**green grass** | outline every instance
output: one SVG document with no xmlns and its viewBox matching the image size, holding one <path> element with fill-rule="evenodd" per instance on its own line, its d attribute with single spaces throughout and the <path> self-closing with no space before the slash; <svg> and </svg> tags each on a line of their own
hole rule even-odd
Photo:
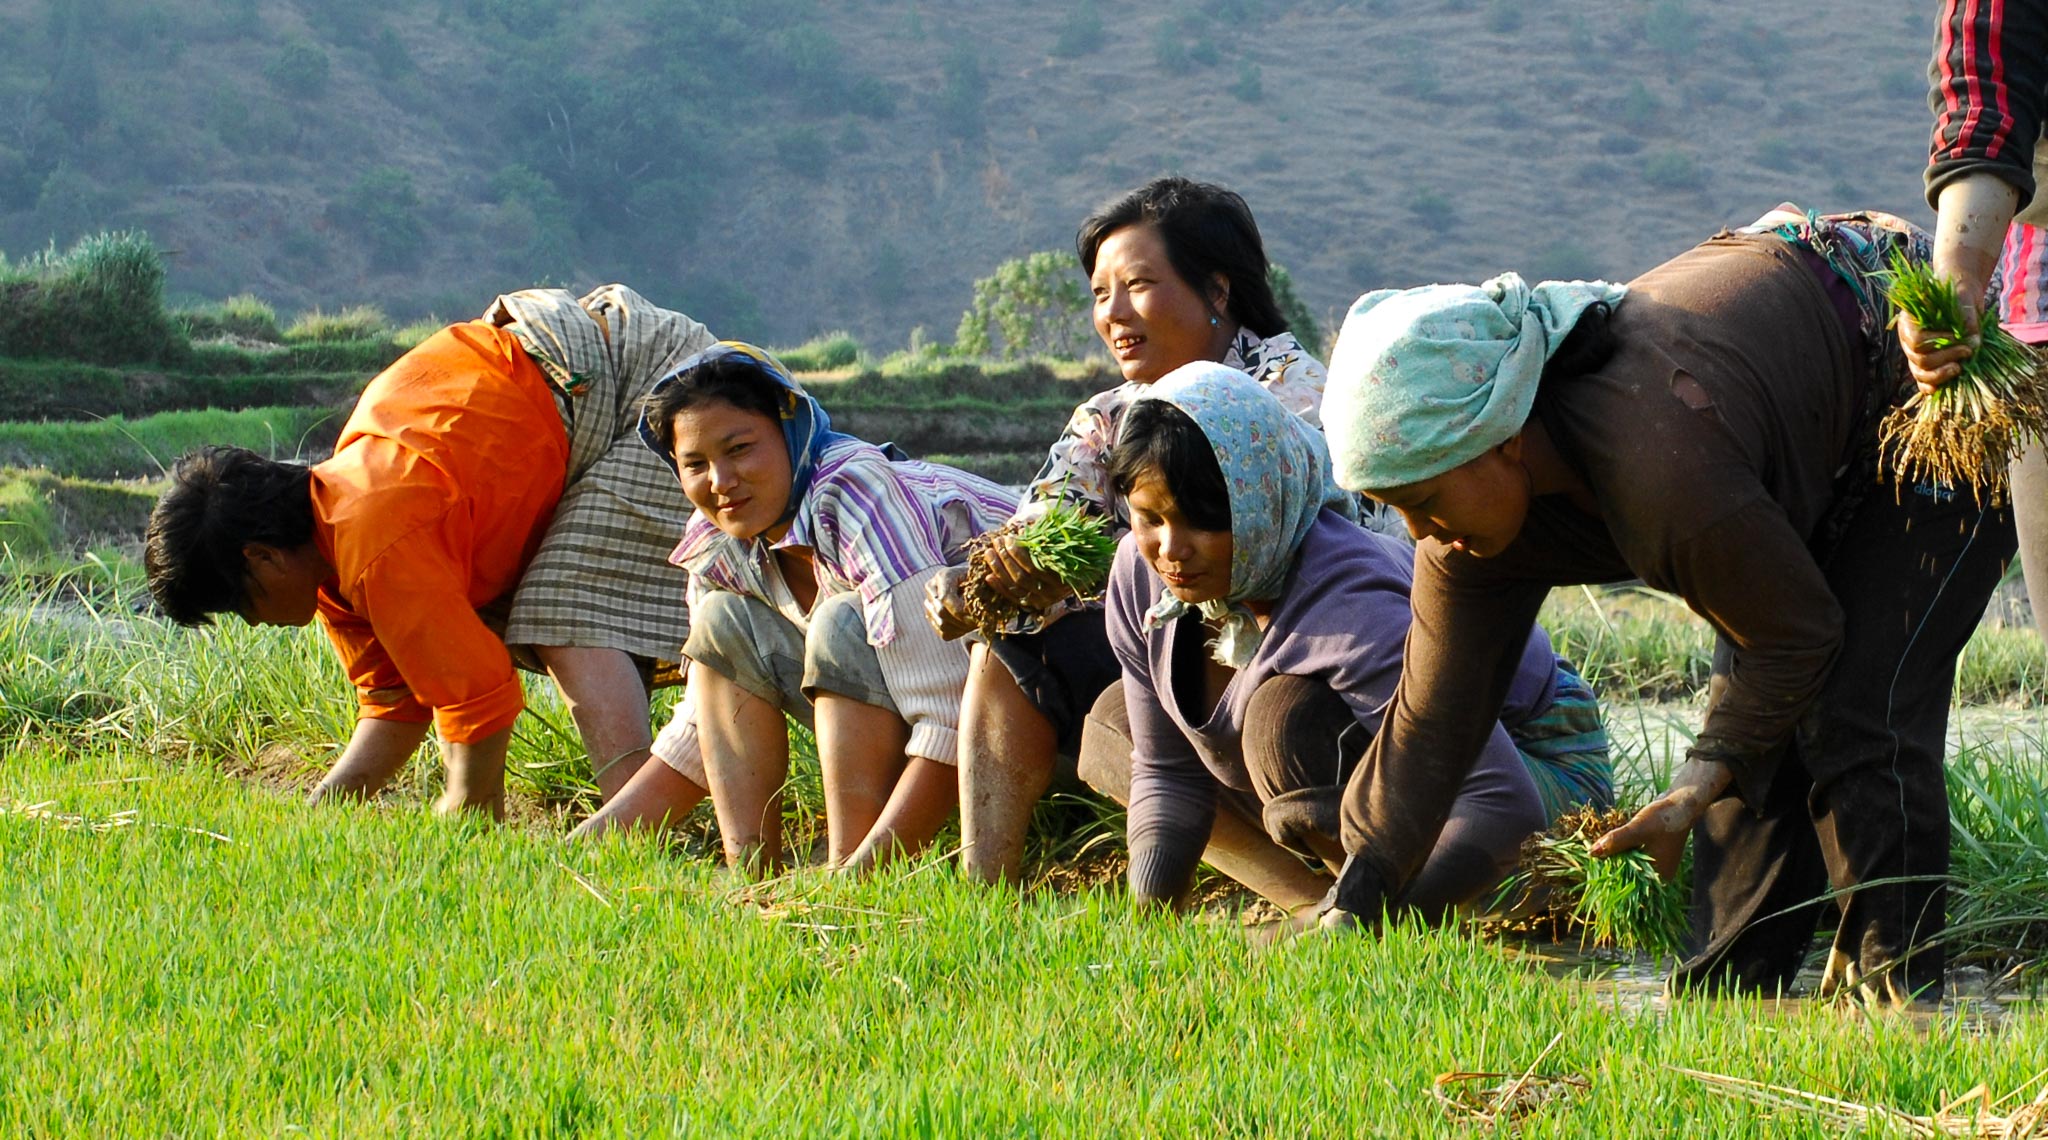
<svg viewBox="0 0 2048 1140">
<path fill-rule="evenodd" d="M 131 612 L 135 583 L 113 567 L 40 578 L 17 568 L 0 595 L 0 1012 L 0 1134 L 641 1135 L 1418 1135 L 1446 1128 L 1429 1083 L 1445 1070 L 1522 1071 L 1560 1034 L 1542 1070 L 1590 1076 L 1593 1090 L 1524 1121 L 1526 1135 L 1833 1134 L 1714 1095 L 1670 1068 L 1699 1067 L 1922 1112 L 1982 1080 L 2001 1093 L 2031 1078 L 2048 1052 L 2048 1015 L 2021 1013 L 1985 1034 L 1962 1022 L 1865 1021 L 1837 1010 L 1692 1000 L 1652 1016 L 1596 984 L 1556 981 L 1496 946 L 1451 933 L 1408 930 L 1253 948 L 1230 921 L 1134 915 L 1115 890 L 1015 893 L 969 887 L 932 859 L 856 885 L 808 872 L 752 889 L 712 868 L 701 809 L 683 851 L 646 839 L 566 847 L 562 800 L 584 777 L 558 702 L 539 684 L 512 744 L 517 823 L 500 828 L 432 821 L 433 756 L 422 756 L 379 804 L 309 812 L 297 794 L 347 731 L 352 710 L 339 668 L 316 630 L 173 629 Z M 2048 850 L 2037 786 L 1987 789 L 1986 867 L 2041 866 Z M 815 760 L 801 757 L 796 800 L 815 822 Z M 1659 761 L 1626 756 L 1623 770 L 1639 783 Z"/>
<path fill-rule="evenodd" d="M 130 421 L 118 416 L 85 423 L 0 423 L 0 467 L 41 467 L 59 475 L 89 479 L 157 478 L 183 453 L 205 444 L 237 445 L 285 459 L 331 446 L 346 416 L 341 410 L 316 406 L 296 407 L 170 412 Z"/>
<path fill-rule="evenodd" d="M 809 874 L 755 891 L 645 841 L 569 849 L 544 833 L 438 824 L 411 810 L 356 808 L 313 814 L 262 788 L 122 750 L 29 749 L 0 765 L 0 805 L 44 803 L 83 822 L 134 821 L 102 832 L 1 814 L 0 994 L 13 1031 L 0 1040 L 0 1131 L 11 1135 L 308 1132 L 324 1135 L 1247 1135 L 1428 1134 L 1446 1124 L 1427 1092 L 1436 1073 L 1464 1069 L 1521 1071 L 1561 1034 L 1542 1070 L 1591 1076 L 1593 1091 L 1527 1120 L 1526 1135 L 1750 1134 L 1765 1125 L 1760 1111 L 1712 1095 L 1668 1066 L 1718 1070 L 1921 1111 L 1981 1079 L 2002 1092 L 2032 1077 L 2048 1044 L 2048 1020 L 2024 1015 L 1981 1037 L 1955 1022 L 1926 1031 L 1817 1009 L 1775 1013 L 1738 1002 L 1684 1002 L 1663 1017 L 1613 1012 L 1592 985 L 1562 984 L 1459 935 L 1408 930 L 1255 949 L 1227 925 L 1136 916 L 1108 893 L 1015 895 L 965 886 L 931 863 L 852 887 Z M 1781 1135 L 1828 1135 L 1781 1118 Z"/>
<path fill-rule="evenodd" d="M 64 566 L 76 563 L 78 552 L 100 545 L 119 544 L 143 532 L 157 489 L 143 484 L 101 482 L 58 476 L 44 470 L 20 470 L 0 468 L 0 545 L 15 555 L 50 555 L 59 559 L 53 565 Z"/>
</svg>

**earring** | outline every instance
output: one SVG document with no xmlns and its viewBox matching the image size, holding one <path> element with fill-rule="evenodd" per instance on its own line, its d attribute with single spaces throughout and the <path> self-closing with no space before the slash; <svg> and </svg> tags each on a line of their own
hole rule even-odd
<svg viewBox="0 0 2048 1140">
<path fill-rule="evenodd" d="M 1218 317 L 1212 314 L 1209 321 L 1210 327 L 1217 327 L 1220 325 L 1220 321 Z"/>
</svg>

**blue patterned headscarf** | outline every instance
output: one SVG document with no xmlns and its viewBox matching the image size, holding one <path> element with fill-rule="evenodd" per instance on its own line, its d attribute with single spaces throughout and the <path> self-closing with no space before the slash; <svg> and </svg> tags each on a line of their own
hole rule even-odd
<svg viewBox="0 0 2048 1140">
<path fill-rule="evenodd" d="M 1331 445 L 1336 480 L 1344 487 L 1364 491 L 1406 486 L 1442 474 L 1507 441 L 1527 423 L 1544 365 L 1591 304 L 1620 302 L 1626 287 L 1605 282 L 1544 282 L 1532 288 L 1518 275 L 1509 272 L 1479 285 L 1439 285 L 1367 293 L 1351 307 L 1330 360 L 1322 417 Z"/>
<path fill-rule="evenodd" d="M 1328 507 L 1356 520 L 1356 501 L 1332 482 L 1328 448 L 1320 432 L 1284 407 L 1271 393 L 1243 372 L 1203 360 L 1182 366 L 1149 386 L 1138 401 L 1163 401 L 1186 413 L 1204 433 L 1222 471 L 1227 489 L 1233 547 L 1229 592 L 1225 598 L 1199 604 L 1200 613 L 1218 629 L 1210 650 L 1217 661 L 1240 669 L 1249 662 L 1264 636 L 1245 602 L 1276 598 L 1301 546 L 1320 511 Z M 1145 616 L 1146 628 L 1155 628 L 1194 609 L 1167 590 Z"/>
<path fill-rule="evenodd" d="M 735 341 L 722 341 L 684 361 L 650 390 L 649 400 L 669 386 L 684 382 L 692 372 L 715 361 L 736 362 L 751 368 L 777 387 L 780 424 L 791 462 L 791 488 L 788 502 L 774 526 L 792 520 L 812 482 L 819 455 L 835 442 L 854 438 L 832 430 L 828 414 L 769 353 L 752 345 Z M 639 438 L 681 478 L 674 455 L 664 451 L 644 409 L 638 428 Z"/>
</svg>

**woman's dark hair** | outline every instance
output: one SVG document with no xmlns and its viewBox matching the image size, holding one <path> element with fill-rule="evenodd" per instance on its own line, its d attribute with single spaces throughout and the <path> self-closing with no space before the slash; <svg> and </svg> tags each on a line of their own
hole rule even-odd
<svg viewBox="0 0 2048 1140">
<path fill-rule="evenodd" d="M 1227 310 L 1236 323 L 1263 338 L 1288 330 L 1268 281 L 1269 264 L 1257 226 L 1243 197 L 1223 187 L 1176 176 L 1155 179 L 1096 212 L 1081 225 L 1075 241 L 1083 272 L 1092 278 L 1100 245 L 1114 232 L 1138 224 L 1150 224 L 1160 232 L 1174 270 L 1198 295 L 1211 296 L 1212 276 L 1220 273 L 1229 283 Z"/>
<path fill-rule="evenodd" d="M 1582 313 L 1572 329 L 1546 362 L 1539 383 L 1539 388 L 1555 379 L 1569 379 L 1596 371 L 1605 365 L 1616 349 L 1617 339 L 1609 327 L 1613 314 L 1613 306 L 1605 301 L 1592 303 Z"/>
<path fill-rule="evenodd" d="M 242 448 L 206 447 L 180 458 L 171 474 L 172 483 L 153 509 L 146 532 L 144 557 L 148 588 L 160 608 L 173 621 L 186 627 L 210 623 L 210 614 L 242 610 L 248 603 L 248 575 L 244 544 L 258 543 L 289 551 L 313 540 L 314 517 L 310 493 L 310 468 L 302 464 L 272 460 Z"/>
<path fill-rule="evenodd" d="M 1188 523 L 1204 531 L 1231 531 L 1231 517 L 1228 488 L 1210 441 L 1197 423 L 1180 408 L 1161 400 L 1143 400 L 1131 406 L 1124 416 L 1107 465 L 1112 491 L 1125 498 L 1136 484 L 1157 472 Z"/>
<path fill-rule="evenodd" d="M 780 424 L 784 389 L 757 363 L 737 353 L 710 358 L 659 387 L 644 400 L 644 416 L 663 456 L 674 457 L 674 418 L 688 408 L 715 402 L 724 402 L 745 411 L 756 412 Z"/>
</svg>

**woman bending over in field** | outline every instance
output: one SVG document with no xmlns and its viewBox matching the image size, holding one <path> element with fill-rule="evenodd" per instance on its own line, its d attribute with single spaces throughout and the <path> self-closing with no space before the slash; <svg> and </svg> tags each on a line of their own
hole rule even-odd
<svg viewBox="0 0 2048 1140">
<path fill-rule="evenodd" d="M 1694 956 L 1678 968 L 1673 985 L 1779 991 L 1795 978 L 1830 886 L 1842 915 L 1823 985 L 1893 1002 L 1938 995 L 1949 832 L 1941 757 L 1956 660 L 2015 546 L 2010 517 L 1941 487 L 1878 484 L 1876 424 L 1908 385 L 1882 287 L 1871 276 L 1894 252 L 1924 260 L 1926 236 L 1883 214 L 1819 218 L 1784 207 L 1744 231 L 1719 235 L 1628 284 L 1492 282 L 1366 294 L 1352 308 L 1336 352 L 1328 414 L 1338 479 L 1402 510 L 1418 539 L 1413 632 L 1388 721 L 1348 784 L 1341 821 L 1348 859 L 1327 923 L 1371 922 L 1412 893 L 1463 788 L 1491 741 L 1483 719 L 1510 691 L 1525 633 L 1552 586 L 1636 578 L 1681 596 L 1720 636 L 1706 720 L 1667 793 L 1595 847 L 1598 854 L 1646 846 L 1668 872 L 1690 831 L 1695 843 Z"/>
<path fill-rule="evenodd" d="M 832 431 L 826 414 L 772 357 L 751 346 L 725 342 L 686 362 L 649 395 L 641 430 L 649 446 L 671 463 L 696 511 L 672 559 L 689 570 L 690 639 L 683 650 L 691 662 L 685 699 L 654 745 L 656 759 L 578 834 L 678 819 L 708 793 L 714 802 L 728 858 L 736 865 L 777 865 L 781 860 L 781 793 L 789 763 L 785 713 L 815 728 L 824 784 L 830 856 L 834 865 L 858 870 L 927 844 L 953 810 L 959 700 L 969 664 L 965 646 L 945 643 L 922 618 L 925 582 L 963 555 L 968 539 L 1002 524 L 1016 508 L 1016 496 L 985 480 L 950 468 L 893 458 L 872 444 Z"/>
<path fill-rule="evenodd" d="M 1084 771 L 1127 767 L 1131 891 L 1141 901 L 1180 902 L 1218 819 L 1227 814 L 1298 854 L 1336 869 L 1344 858 L 1338 835 L 1338 803 L 1393 694 L 1408 630 L 1411 547 L 1355 525 L 1352 498 L 1333 484 L 1324 439 L 1245 375 L 1220 365 L 1182 367 L 1156 383 L 1130 407 L 1108 468 L 1112 488 L 1125 502 L 1132 529 L 1121 542 L 1106 599 L 1108 631 L 1122 674 L 1129 729 L 1092 715 L 1084 737 Z M 1474 899 L 1511 871 L 1524 838 L 1570 807 L 1611 804 L 1607 740 L 1595 699 L 1537 629 L 1523 629 L 1511 658 L 1505 698 L 1481 716 L 1485 744 L 1453 798 L 1448 818 L 1405 901 L 1433 917 Z M 1400 780 L 1379 789 L 1383 811 L 1412 811 Z"/>
<path fill-rule="evenodd" d="M 432 728 L 438 731 L 447 778 L 436 810 L 502 813 L 506 751 L 525 699 L 516 667 L 551 673 L 570 709 L 600 794 L 612 796 L 649 756 L 648 688 L 675 682 L 687 620 L 681 575 L 664 557 L 690 510 L 673 480 L 637 440 L 640 400 L 679 362 L 716 341 L 702 324 L 613 284 L 579 299 L 560 290 L 536 289 L 500 296 L 481 320 L 453 325 L 427 338 L 368 384 L 343 428 L 332 458 L 310 468 L 231 448 L 207 448 L 181 459 L 150 520 L 145 558 L 151 591 L 167 616 L 189 626 L 228 611 L 253 624 L 303 625 L 319 618 L 355 690 L 359 715 L 349 741 L 310 798 L 329 803 L 373 795 L 401 770 Z"/>
<path fill-rule="evenodd" d="M 1241 196 L 1217 186 L 1170 176 L 1152 181 L 1086 219 L 1077 236 L 1077 252 L 1094 296 L 1093 324 L 1126 381 L 1078 406 L 1016 515 L 1019 522 L 1038 517 L 1053 502 L 1064 501 L 1124 529 L 1121 507 L 1109 490 L 1105 459 L 1125 410 L 1160 376 L 1191 361 L 1218 361 L 1250 374 L 1310 425 L 1317 424 L 1325 371 L 1287 331 L 1268 281 L 1269 266 L 1257 226 Z M 1077 599 L 1057 577 L 1032 565 L 1028 554 L 1012 540 L 1004 542 L 992 587 L 1025 607 L 1029 616 L 986 644 L 976 644 L 962 713 L 961 796 L 964 868 L 984 881 L 1017 878 L 1032 807 L 1051 785 L 1060 757 L 1076 754 L 1085 712 L 1118 679 L 1099 604 Z M 1225 822 L 1214 837 L 1216 856 L 1243 878 L 1268 881 L 1270 894 L 1304 905 L 1318 897 L 1297 862 L 1253 832 Z M 969 631 L 959 588 L 967 571 L 957 568 L 933 579 L 931 621 L 950 639 Z"/>
</svg>

